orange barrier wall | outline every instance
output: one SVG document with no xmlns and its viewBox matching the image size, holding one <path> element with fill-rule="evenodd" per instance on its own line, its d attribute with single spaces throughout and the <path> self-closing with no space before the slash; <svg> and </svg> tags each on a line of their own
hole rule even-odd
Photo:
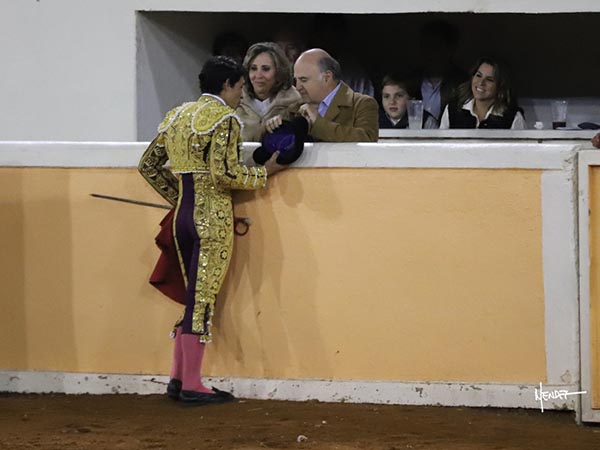
<svg viewBox="0 0 600 450">
<path fill-rule="evenodd" d="M 269 191 L 236 193 L 237 214 L 251 217 L 254 223 L 247 237 L 237 238 L 234 258 L 215 316 L 215 339 L 208 351 L 206 373 L 224 376 L 277 378 L 509 382 L 538 382 L 546 379 L 541 213 L 541 170 L 496 169 L 292 169 L 271 179 Z M 3 312 L 0 318 L 0 366 L 6 369 L 112 373 L 168 374 L 171 353 L 170 328 L 181 307 L 163 297 L 145 282 L 159 253 L 152 242 L 164 211 L 94 199 L 88 195 L 93 192 L 157 202 L 161 200 L 133 169 L 1 168 L 0 197 L 5 225 L 0 241 L 0 266 Z"/>
<path fill-rule="evenodd" d="M 591 258 L 590 275 L 590 353 L 589 357 L 591 370 L 592 392 L 592 408 L 600 408 L 600 300 L 600 265 L 598 259 L 600 255 L 600 240 L 598 234 L 600 223 L 600 167 L 591 167 L 589 174 L 590 197 L 589 201 L 590 209 L 590 254 Z"/>
</svg>

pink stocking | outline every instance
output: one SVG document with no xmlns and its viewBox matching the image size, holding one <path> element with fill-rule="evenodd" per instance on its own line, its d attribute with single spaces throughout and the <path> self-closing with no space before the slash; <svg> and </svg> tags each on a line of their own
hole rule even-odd
<svg viewBox="0 0 600 450">
<path fill-rule="evenodd" d="M 181 381 L 182 379 L 183 362 L 182 343 L 181 339 L 182 337 L 182 330 L 181 326 L 176 328 L 176 334 L 174 342 L 174 346 L 172 366 L 170 374 L 170 379 L 175 379 Z"/>
<path fill-rule="evenodd" d="M 205 344 L 199 342 L 197 335 L 189 334 L 181 334 L 181 340 L 183 359 L 183 384 L 182 389 L 185 390 L 207 393 L 213 393 L 213 391 L 202 384 L 201 377 L 201 369 L 205 348 Z"/>
</svg>

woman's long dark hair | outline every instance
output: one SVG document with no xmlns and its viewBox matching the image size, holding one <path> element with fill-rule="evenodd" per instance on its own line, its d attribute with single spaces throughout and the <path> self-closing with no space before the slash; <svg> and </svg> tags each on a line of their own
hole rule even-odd
<svg viewBox="0 0 600 450">
<path fill-rule="evenodd" d="M 506 65 L 498 60 L 488 57 L 483 57 L 478 59 L 476 63 L 471 70 L 469 79 L 458 87 L 457 92 L 457 99 L 459 107 L 473 98 L 472 87 L 471 89 L 472 80 L 482 64 L 487 64 L 493 67 L 497 90 L 494 106 L 495 111 L 501 114 L 507 110 L 516 107 L 516 100 L 513 94 L 512 89 L 509 71 Z"/>
</svg>

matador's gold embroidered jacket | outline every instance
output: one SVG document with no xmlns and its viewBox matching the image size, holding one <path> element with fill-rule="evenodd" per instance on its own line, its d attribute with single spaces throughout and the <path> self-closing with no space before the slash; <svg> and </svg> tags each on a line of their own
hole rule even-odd
<svg viewBox="0 0 600 450">
<path fill-rule="evenodd" d="M 267 177 L 264 167 L 249 167 L 239 163 L 239 148 L 241 144 L 241 121 L 235 114 L 234 110 L 224 104 L 220 98 L 204 94 L 198 101 L 186 103 L 168 112 L 158 129 L 158 135 L 144 153 L 139 164 L 139 171 L 158 193 L 175 207 L 178 196 L 178 180 L 172 173 L 210 172 L 215 188 L 221 191 L 227 191 L 233 189 L 255 189 L 265 186 Z M 171 170 L 164 167 L 168 159 L 171 164 Z"/>
<path fill-rule="evenodd" d="M 158 135 L 143 154 L 138 167 L 141 174 L 163 198 L 175 206 L 179 200 L 180 182 L 174 173 L 192 173 L 194 178 L 194 223 L 201 241 L 197 277 L 193 318 L 193 332 L 199 334 L 201 342 L 211 342 L 210 328 L 216 295 L 221 287 L 230 260 L 233 242 L 233 215 L 230 190 L 235 189 L 258 189 L 266 185 L 267 175 L 264 166 L 250 167 L 241 164 L 239 152 L 241 144 L 241 123 L 235 112 L 218 97 L 204 94 L 195 102 L 186 103 L 168 112 L 158 129 Z M 188 285 L 180 252 L 178 252 L 186 289 Z M 170 169 L 164 167 L 168 159 L 172 165 Z"/>
</svg>

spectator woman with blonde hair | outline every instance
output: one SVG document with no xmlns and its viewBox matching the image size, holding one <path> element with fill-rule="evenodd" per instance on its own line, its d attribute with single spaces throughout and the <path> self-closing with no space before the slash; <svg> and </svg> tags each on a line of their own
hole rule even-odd
<svg viewBox="0 0 600 450">
<path fill-rule="evenodd" d="M 291 115 L 296 114 L 302 102 L 300 95 L 292 85 L 292 68 L 289 61 L 279 46 L 271 42 L 261 42 L 253 45 L 249 48 L 244 59 L 243 65 L 247 72 L 244 93 L 241 103 L 237 110 L 237 114 L 244 124 L 242 134 L 244 141 L 250 141 L 259 142 L 265 131 L 265 126 L 268 119 L 279 116 L 283 119 L 289 119 Z"/>
</svg>

